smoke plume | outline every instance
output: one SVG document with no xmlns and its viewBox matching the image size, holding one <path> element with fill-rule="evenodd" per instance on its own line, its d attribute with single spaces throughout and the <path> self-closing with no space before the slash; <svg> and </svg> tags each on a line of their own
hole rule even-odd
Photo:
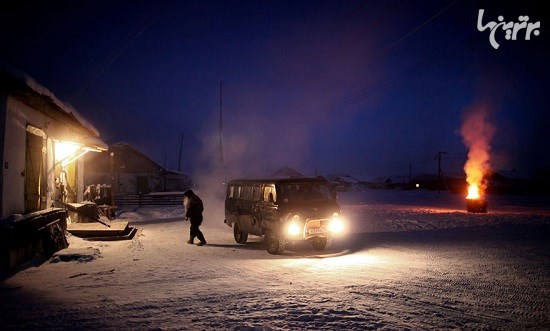
<svg viewBox="0 0 550 331">
<path fill-rule="evenodd" d="M 477 185 L 482 193 L 486 188 L 484 177 L 490 170 L 490 153 L 491 149 L 490 142 L 495 132 L 495 128 L 490 122 L 490 109 L 487 105 L 479 104 L 466 109 L 463 116 L 463 122 L 460 130 L 464 143 L 469 150 L 468 154 L 468 158 L 464 166 L 464 170 L 466 174 L 468 185 Z"/>
</svg>

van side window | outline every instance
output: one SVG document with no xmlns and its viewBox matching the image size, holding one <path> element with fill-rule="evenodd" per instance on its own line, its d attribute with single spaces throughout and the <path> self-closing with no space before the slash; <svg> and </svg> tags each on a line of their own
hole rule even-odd
<svg viewBox="0 0 550 331">
<path fill-rule="evenodd" d="M 245 186 L 242 188 L 241 197 L 244 200 L 252 200 L 252 186 Z"/>
<path fill-rule="evenodd" d="M 260 201 L 261 193 L 261 186 L 254 186 L 253 189 L 253 195 L 252 200 L 255 201 Z"/>
<path fill-rule="evenodd" d="M 231 185 L 229 189 L 229 198 L 239 199 L 241 190 L 241 186 Z"/>
<path fill-rule="evenodd" d="M 240 198 L 241 194 L 241 187 L 239 186 L 234 186 L 234 190 L 233 194 L 234 192 L 233 198 L 238 199 Z"/>
<path fill-rule="evenodd" d="M 272 193 L 273 197 L 273 201 L 276 201 L 277 199 L 276 193 L 275 186 L 270 185 L 264 187 L 263 201 L 268 202 L 270 201 L 269 198 L 270 193 Z"/>
</svg>

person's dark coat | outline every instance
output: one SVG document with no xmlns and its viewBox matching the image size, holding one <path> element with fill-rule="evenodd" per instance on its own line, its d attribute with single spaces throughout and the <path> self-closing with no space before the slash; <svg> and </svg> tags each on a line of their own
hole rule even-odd
<svg viewBox="0 0 550 331">
<path fill-rule="evenodd" d="M 187 205 L 186 206 L 186 210 L 185 217 L 190 219 L 191 220 L 199 218 L 202 218 L 202 214 L 204 209 L 202 200 L 196 195 L 193 193 L 187 195 L 188 201 Z"/>
<path fill-rule="evenodd" d="M 202 222 L 203 218 L 202 214 L 203 210 L 203 201 L 191 190 L 189 190 L 184 193 L 184 195 L 187 199 L 185 217 L 189 219 L 191 224 L 190 231 L 190 238 L 188 243 L 192 244 L 196 236 L 200 241 L 199 245 L 203 245 L 207 243 L 202 233 L 199 228 Z"/>
</svg>

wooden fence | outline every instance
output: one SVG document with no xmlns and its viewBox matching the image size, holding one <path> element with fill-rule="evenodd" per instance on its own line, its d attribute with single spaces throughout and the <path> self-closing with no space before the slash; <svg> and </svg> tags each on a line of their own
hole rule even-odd
<svg viewBox="0 0 550 331">
<path fill-rule="evenodd" d="M 116 206 L 135 205 L 140 206 L 151 206 L 174 205 L 183 205 L 183 192 L 170 192 L 168 193 L 158 193 L 135 195 L 115 195 L 115 202 Z"/>
</svg>

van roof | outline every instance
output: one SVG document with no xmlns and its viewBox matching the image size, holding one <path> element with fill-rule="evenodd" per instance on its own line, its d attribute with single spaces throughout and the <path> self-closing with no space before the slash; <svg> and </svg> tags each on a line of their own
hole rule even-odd
<svg viewBox="0 0 550 331">
<path fill-rule="evenodd" d="M 327 180 L 324 178 L 307 178 L 268 178 L 246 179 L 238 179 L 230 180 L 228 184 L 245 183 L 261 183 L 263 184 L 268 183 L 272 184 L 287 183 L 293 183 L 316 182 L 322 182 L 327 183 Z"/>
</svg>

